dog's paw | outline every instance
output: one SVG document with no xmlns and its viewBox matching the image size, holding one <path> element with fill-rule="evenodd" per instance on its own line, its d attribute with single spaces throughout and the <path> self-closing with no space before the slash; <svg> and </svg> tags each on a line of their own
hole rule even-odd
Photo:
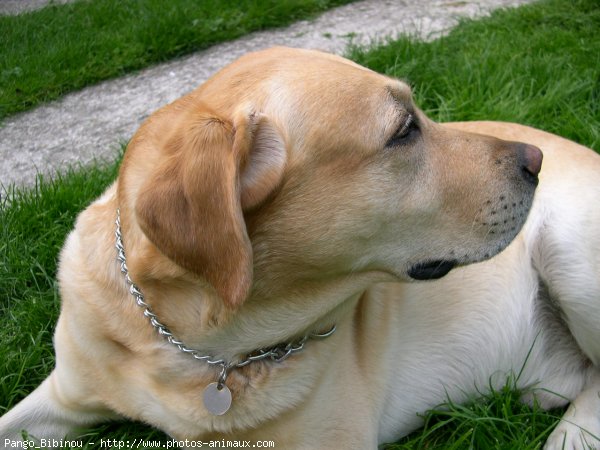
<svg viewBox="0 0 600 450">
<path fill-rule="evenodd" d="M 600 450 L 600 372 L 595 372 L 594 376 L 590 379 L 585 388 L 570 405 L 557 427 L 550 435 L 543 450 Z"/>
<path fill-rule="evenodd" d="M 592 420 L 577 423 L 571 422 L 566 418 L 563 418 L 560 423 L 550 435 L 544 447 L 544 450 L 600 450 L 600 417 L 591 417 Z"/>
</svg>

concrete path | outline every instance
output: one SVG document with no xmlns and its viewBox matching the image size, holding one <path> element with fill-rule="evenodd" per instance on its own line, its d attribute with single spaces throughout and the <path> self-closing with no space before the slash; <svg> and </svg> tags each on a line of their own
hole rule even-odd
<svg viewBox="0 0 600 450">
<path fill-rule="evenodd" d="M 174 61 L 149 68 L 125 77 L 105 82 L 68 95 L 62 99 L 7 119 L 0 127 L 0 185 L 33 185 L 37 172 L 52 173 L 74 164 L 114 158 L 121 143 L 127 142 L 140 124 L 150 113 L 193 89 L 222 67 L 244 53 L 276 45 L 312 48 L 343 54 L 351 36 L 354 43 L 366 43 L 389 36 L 394 37 L 401 33 L 416 34 L 424 38 L 432 38 L 454 26 L 460 17 L 477 17 L 495 8 L 521 5 L 532 0 L 467 0 L 463 1 L 443 0 L 364 0 L 328 11 L 312 21 L 302 21 L 282 29 L 254 33 L 235 41 L 217 45 L 208 49 Z M 42 0 L 31 0 L 38 3 Z"/>
<path fill-rule="evenodd" d="M 40 9 L 46 6 L 51 3 L 54 4 L 61 4 L 68 3 L 75 0 L 0 0 L 0 15 L 14 15 L 35 10 Z"/>
</svg>

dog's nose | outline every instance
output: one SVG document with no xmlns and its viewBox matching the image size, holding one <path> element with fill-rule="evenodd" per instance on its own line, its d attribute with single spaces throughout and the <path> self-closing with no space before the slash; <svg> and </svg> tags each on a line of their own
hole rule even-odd
<svg viewBox="0 0 600 450">
<path fill-rule="evenodd" d="M 528 181 L 536 185 L 538 182 L 538 175 L 541 169 L 543 156 L 542 152 L 538 147 L 528 144 L 520 144 L 519 155 L 519 160 L 524 178 Z"/>
</svg>

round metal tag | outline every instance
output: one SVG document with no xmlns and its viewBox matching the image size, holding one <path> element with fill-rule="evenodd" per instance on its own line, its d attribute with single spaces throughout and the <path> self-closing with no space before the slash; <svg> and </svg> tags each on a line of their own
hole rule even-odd
<svg viewBox="0 0 600 450">
<path fill-rule="evenodd" d="M 203 393 L 203 401 L 206 408 L 211 414 L 219 416 L 225 414 L 230 408 L 232 401 L 232 397 L 231 392 L 227 386 L 223 384 L 219 389 L 219 382 L 211 382 L 205 389 Z"/>
</svg>

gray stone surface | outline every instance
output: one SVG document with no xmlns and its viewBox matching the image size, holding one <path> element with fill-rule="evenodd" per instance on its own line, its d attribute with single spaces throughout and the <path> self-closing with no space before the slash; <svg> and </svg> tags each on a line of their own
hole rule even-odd
<svg viewBox="0 0 600 450">
<path fill-rule="evenodd" d="M 365 0 L 331 10 L 310 21 L 302 21 L 282 29 L 254 33 L 235 41 L 221 44 L 183 58 L 146 69 L 135 74 L 102 83 L 68 95 L 62 99 L 7 119 L 0 126 L 0 184 L 7 186 L 12 184 L 29 185 L 33 183 L 37 172 L 52 173 L 74 164 L 114 158 L 120 145 L 131 137 L 139 125 L 150 113 L 195 88 L 216 71 L 244 53 L 276 45 L 319 49 L 342 54 L 350 39 L 361 44 L 403 33 L 416 34 L 424 38 L 434 37 L 452 27 L 460 17 L 475 17 L 485 14 L 494 8 L 520 5 L 532 0 L 480 0 L 476 1 L 424 0 Z"/>
<path fill-rule="evenodd" d="M 0 0 L 0 14 L 5 15 L 14 15 L 42 8 L 51 3 L 58 4 L 62 4 L 74 1 L 75 0 L 4 0 Z"/>
</svg>

